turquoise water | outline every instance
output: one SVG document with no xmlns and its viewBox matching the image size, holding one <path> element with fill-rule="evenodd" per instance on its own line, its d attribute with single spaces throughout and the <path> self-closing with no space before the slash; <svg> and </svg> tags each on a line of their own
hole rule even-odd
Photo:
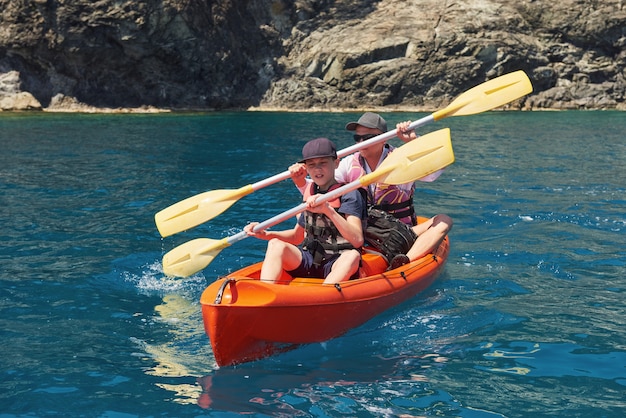
<svg viewBox="0 0 626 418">
<path fill-rule="evenodd" d="M 450 257 L 444 274 L 430 289 L 340 338 L 234 368 L 217 369 L 202 324 L 198 300 L 204 287 L 218 276 L 263 258 L 265 243 L 250 238 L 224 250 L 203 272 L 185 280 L 163 278 L 160 261 L 164 253 L 187 240 L 200 237 L 221 238 L 238 232 L 250 220 L 262 221 L 300 203 L 289 181 L 274 185 L 246 197 L 218 217 L 190 231 L 161 239 L 152 220 L 157 211 L 189 196 L 212 189 L 238 188 L 281 172 L 298 158 L 301 147 L 307 139 L 327 135 L 342 148 L 352 144 L 344 125 L 359 114 L 237 113 L 162 115 L 104 115 L 0 114 L 0 241 L 0 335 L 3 341 L 0 362 L 0 417 L 86 416 L 90 417 L 203 416 L 224 417 L 246 412 L 259 416 L 295 416 L 588 417 L 622 417 L 626 409 L 626 140 L 626 112 L 495 113 L 444 119 L 420 129 L 420 134 L 450 126 L 457 161 L 435 183 L 420 183 L 416 201 L 420 214 L 448 213 L 454 220 Z M 384 114 L 391 124 L 426 114 Z"/>
</svg>

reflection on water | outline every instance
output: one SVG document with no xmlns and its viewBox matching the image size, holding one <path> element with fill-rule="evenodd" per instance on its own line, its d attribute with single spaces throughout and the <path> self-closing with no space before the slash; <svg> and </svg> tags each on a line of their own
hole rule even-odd
<svg viewBox="0 0 626 418">
<path fill-rule="evenodd" d="M 495 344 L 488 344 L 480 348 L 492 350 L 484 354 L 485 358 L 489 358 L 501 366 L 488 369 L 494 371 L 520 370 L 531 376 L 547 376 L 551 377 L 582 376 L 593 378 L 613 380 L 617 383 L 626 386 L 626 353 L 620 352 L 598 352 L 583 346 L 572 344 L 558 344 L 513 342 L 506 347 L 495 348 Z"/>
<path fill-rule="evenodd" d="M 219 369 L 197 380 L 202 389 L 197 405 L 207 409 L 245 413 L 270 413 L 275 410 L 284 415 L 302 414 L 306 411 L 314 412 L 318 407 L 344 414 L 358 414 L 365 397 L 374 396 L 383 396 L 393 398 L 404 395 L 409 391 L 414 394 L 419 392 L 424 395 L 436 406 L 434 399 L 440 399 L 440 395 L 430 393 L 426 377 L 420 371 L 445 363 L 446 358 L 435 354 L 430 354 L 415 358 L 400 358 L 384 359 L 379 357 L 371 358 L 354 372 L 346 373 L 337 360 L 330 360 L 292 366 L 282 365 L 276 362 L 267 362 L 264 367 L 243 367 Z M 370 397 L 371 413 L 380 412 L 384 409 L 389 409 L 387 413 L 393 413 L 393 408 L 377 407 Z M 411 369 L 411 373 L 406 374 L 405 370 Z M 429 402 L 423 398 L 420 402 Z"/>
<path fill-rule="evenodd" d="M 203 389 L 194 381 L 208 371 L 217 368 L 209 345 L 204 334 L 203 326 L 199 311 L 199 303 L 175 293 L 163 295 L 162 303 L 156 306 L 154 320 L 167 328 L 168 334 L 163 342 L 153 344 L 148 342 L 133 338 L 133 343 L 146 354 L 153 364 L 143 370 L 147 375 L 165 379 L 157 379 L 155 386 L 174 393 L 173 401 L 180 404 L 196 403 Z M 177 280 L 179 285 L 183 281 Z M 152 285 L 148 286 L 153 289 Z"/>
</svg>

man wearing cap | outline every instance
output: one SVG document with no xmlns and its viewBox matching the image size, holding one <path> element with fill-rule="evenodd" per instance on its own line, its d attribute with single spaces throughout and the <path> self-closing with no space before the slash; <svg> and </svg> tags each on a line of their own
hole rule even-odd
<svg viewBox="0 0 626 418">
<path fill-rule="evenodd" d="M 248 224 L 244 229 L 249 235 L 269 241 L 260 276 L 260 280 L 274 283 L 279 280 L 284 270 L 294 277 L 316 277 L 325 278 L 324 284 L 332 284 L 355 277 L 358 273 L 361 257 L 360 248 L 364 242 L 364 230 L 367 208 L 365 199 L 359 191 L 347 192 L 336 201 L 315 205 L 316 198 L 338 186 L 335 176 L 335 171 L 339 163 L 337 157 L 335 144 L 326 138 L 317 138 L 306 143 L 302 151 L 302 163 L 312 181 L 304 191 L 304 200 L 307 204 L 307 208 L 299 217 L 296 225 L 292 230 L 276 231 L 263 230 L 255 233 L 253 229 L 257 223 Z"/>
</svg>

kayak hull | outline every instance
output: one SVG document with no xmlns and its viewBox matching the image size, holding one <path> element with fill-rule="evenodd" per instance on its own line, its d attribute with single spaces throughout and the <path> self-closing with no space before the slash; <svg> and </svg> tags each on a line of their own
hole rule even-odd
<svg viewBox="0 0 626 418">
<path fill-rule="evenodd" d="M 202 314 L 205 330 L 210 340 L 217 364 L 223 367 L 259 359 L 292 349 L 302 344 L 327 341 L 361 325 L 378 314 L 411 298 L 431 285 L 439 275 L 444 267 L 449 251 L 449 243 L 447 237 L 434 253 L 393 270 L 385 271 L 388 265 L 380 255 L 364 253 L 361 278 L 340 283 L 336 285 L 322 285 L 323 279 L 292 278 L 285 273 L 280 283 L 273 284 L 261 282 L 259 276 L 262 262 L 245 267 L 216 281 L 207 287 L 201 297 Z"/>
</svg>

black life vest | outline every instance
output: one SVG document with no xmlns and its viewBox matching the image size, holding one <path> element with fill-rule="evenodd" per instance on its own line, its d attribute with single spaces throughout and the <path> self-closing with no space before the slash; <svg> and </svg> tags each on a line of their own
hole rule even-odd
<svg viewBox="0 0 626 418">
<path fill-rule="evenodd" d="M 356 248 L 350 242 L 341 235 L 337 228 L 333 223 L 326 215 L 305 211 L 303 213 L 306 235 L 305 239 L 302 246 L 303 250 L 313 253 L 314 264 L 319 266 L 322 262 L 336 254 Z M 318 187 L 314 182 L 305 191 L 303 198 L 305 202 L 311 195 L 320 194 Z M 337 183 L 330 187 L 324 194 L 344 185 Z M 331 200 L 331 205 L 337 210 L 340 205 L 340 198 L 336 202 Z"/>
</svg>

